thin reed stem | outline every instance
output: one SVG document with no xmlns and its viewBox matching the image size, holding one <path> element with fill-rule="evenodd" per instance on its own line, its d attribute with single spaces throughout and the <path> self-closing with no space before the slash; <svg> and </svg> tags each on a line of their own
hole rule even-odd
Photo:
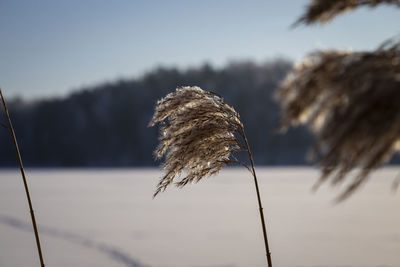
<svg viewBox="0 0 400 267">
<path fill-rule="evenodd" d="M 253 157 L 250 149 L 246 135 L 243 129 L 241 129 L 241 134 L 245 142 L 251 165 L 252 174 L 254 178 L 254 180 L 257 196 L 261 221 L 262 227 L 265 246 L 267 262 L 269 267 L 272 267 L 271 253 L 269 247 L 268 239 L 267 236 L 266 225 L 264 217 L 262 204 L 259 190 L 258 183 L 255 170 Z"/>
<path fill-rule="evenodd" d="M 31 218 L 35 236 L 38 252 L 40 260 L 41 267 L 45 267 L 45 266 L 42 254 L 40 242 L 39 235 L 36 222 L 32 204 L 29 191 L 28 186 L 26 179 L 25 172 L 23 166 L 22 160 L 14 129 L 9 114 L 5 100 L 2 93 L 1 88 L 0 89 L 0 94 L 1 98 L 8 121 L 9 127 L 13 140 L 14 145 L 18 159 L 19 164 L 22 177 L 28 202 L 30 210 Z"/>
</svg>

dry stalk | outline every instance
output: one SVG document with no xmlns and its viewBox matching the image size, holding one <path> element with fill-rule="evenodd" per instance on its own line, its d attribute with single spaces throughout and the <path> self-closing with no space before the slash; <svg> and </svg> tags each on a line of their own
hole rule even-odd
<svg viewBox="0 0 400 267">
<path fill-rule="evenodd" d="M 163 166 L 165 174 L 159 182 L 154 196 L 165 190 L 177 178 L 186 170 L 187 174 L 179 181 L 175 183 L 177 187 L 182 187 L 189 183 L 200 181 L 204 177 L 216 174 L 224 167 L 229 164 L 239 164 L 247 168 L 253 175 L 255 184 L 262 226 L 268 266 L 272 267 L 271 255 L 269 248 L 263 211 L 253 159 L 239 114 L 219 96 L 213 93 L 203 90 L 198 87 L 182 87 L 157 102 L 155 113 L 149 125 L 161 124 L 159 139 L 160 143 L 154 154 L 157 160 L 165 156 L 165 162 Z M 248 153 L 251 167 L 233 157 L 232 152 L 244 151 Z M 241 137 L 245 143 L 238 141 L 237 136 Z"/>
<path fill-rule="evenodd" d="M 36 243 L 40 262 L 41 267 L 45 266 L 41 249 L 40 240 L 34 213 L 29 191 L 27 182 L 24 169 L 20 152 L 15 133 L 11 120 L 5 100 L 2 93 L 1 88 L 0 89 L 0 95 L 8 121 L 9 127 L 7 127 L 10 131 L 13 141 L 17 156 L 21 173 L 27 198 L 27 199 L 29 206 L 32 223 L 35 236 Z"/>
</svg>

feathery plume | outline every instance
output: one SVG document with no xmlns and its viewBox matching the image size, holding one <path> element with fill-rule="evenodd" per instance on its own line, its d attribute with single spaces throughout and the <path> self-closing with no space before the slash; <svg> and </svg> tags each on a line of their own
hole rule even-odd
<svg viewBox="0 0 400 267">
<path fill-rule="evenodd" d="M 364 6 L 374 7 L 380 4 L 391 4 L 400 7 L 400 0 L 312 0 L 308 6 L 304 15 L 300 17 L 294 25 L 297 25 L 303 23 L 307 24 L 318 23 L 323 23 L 323 24 L 328 22 L 338 15 L 351 11 L 359 7 Z"/>
<path fill-rule="evenodd" d="M 157 102 L 155 113 L 149 125 L 152 126 L 160 122 L 161 126 L 159 140 L 160 144 L 154 153 L 156 158 L 159 159 L 165 155 L 166 160 L 163 167 L 166 171 L 166 173 L 159 183 L 154 196 L 163 191 L 178 177 L 182 174 L 183 170 L 187 169 L 187 176 L 175 184 L 179 187 L 182 187 L 188 183 L 200 181 L 203 177 L 212 175 L 217 173 L 228 164 L 238 162 L 231 154 L 237 151 L 246 150 L 243 146 L 237 139 L 235 135 L 243 133 L 243 126 L 240 120 L 239 114 L 230 106 L 222 101 L 224 100 L 217 95 L 203 90 L 198 87 L 184 87 L 178 89 Z"/>
<path fill-rule="evenodd" d="M 211 92 L 205 91 L 198 87 L 182 87 L 157 102 L 155 113 L 148 126 L 161 125 L 159 140 L 160 144 L 154 153 L 157 160 L 165 155 L 165 162 L 163 166 L 166 172 L 158 184 L 154 197 L 169 186 L 186 169 L 187 175 L 175 184 L 180 188 L 191 182 L 198 182 L 204 177 L 216 174 L 228 164 L 239 164 L 247 168 L 253 176 L 255 184 L 263 233 L 268 266 L 272 267 L 271 255 L 267 239 L 266 227 L 253 159 L 239 114 L 218 95 Z M 232 153 L 245 150 L 248 154 L 251 167 L 235 158 Z M 239 141 L 237 137 L 241 137 L 243 144 Z"/>
<path fill-rule="evenodd" d="M 320 157 L 319 163 L 323 169 L 319 184 L 332 176 L 332 183 L 336 184 L 344 180 L 345 176 L 354 168 L 360 167 L 358 174 L 344 192 L 339 196 L 338 200 L 343 200 L 356 190 L 368 177 L 371 171 L 389 160 L 395 152 L 400 151 L 400 43 L 389 42 L 372 52 L 321 51 L 312 53 L 288 75 L 277 94 L 283 110 L 283 127 L 286 128 L 290 125 L 309 124 L 316 134 L 318 142 L 314 152 Z"/>
</svg>

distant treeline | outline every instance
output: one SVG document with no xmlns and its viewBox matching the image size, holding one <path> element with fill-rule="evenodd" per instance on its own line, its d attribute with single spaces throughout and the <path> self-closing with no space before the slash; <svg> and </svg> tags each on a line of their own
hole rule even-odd
<svg viewBox="0 0 400 267">
<path fill-rule="evenodd" d="M 279 109 L 273 98 L 274 92 L 284 77 L 292 67 L 292 62 L 280 58 L 263 64 L 256 64 L 252 62 L 233 62 L 223 68 L 217 69 L 207 64 L 197 68 L 192 68 L 182 71 L 175 68 L 159 68 L 135 79 L 127 79 L 83 89 L 61 99 L 49 99 L 33 102 L 14 100 L 10 101 L 10 110 L 25 165 L 41 167 L 59 167 L 74 166 L 78 167 L 147 166 L 155 165 L 152 152 L 157 146 L 157 129 L 146 127 L 152 116 L 156 101 L 177 87 L 189 85 L 196 85 L 219 94 L 240 113 L 257 164 L 270 165 L 297 165 L 306 163 L 306 154 L 311 145 L 312 137 L 304 128 L 294 129 L 283 135 L 276 132 L 279 122 Z M 0 127 L 0 166 L 15 166 L 16 160 L 11 140 L 6 129 Z M 7 123 L 2 112 L 0 122 Z"/>
</svg>

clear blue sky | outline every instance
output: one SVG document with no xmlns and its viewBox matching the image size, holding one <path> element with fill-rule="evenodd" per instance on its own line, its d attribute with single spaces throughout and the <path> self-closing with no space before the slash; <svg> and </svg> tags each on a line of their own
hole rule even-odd
<svg viewBox="0 0 400 267">
<path fill-rule="evenodd" d="M 363 8 L 350 14 L 343 15 L 325 26 L 301 26 L 291 30 L 290 25 L 301 15 L 308 0 L 246 0 L 170 0 L 148 1 L 120 0 L 116 1 L 102 0 L 69 0 L 65 1 L 43 0 L 0 0 L 0 85 L 7 96 L 21 96 L 25 98 L 33 98 L 65 95 L 70 91 L 108 81 L 113 81 L 122 78 L 136 77 L 159 65 L 180 67 L 195 66 L 208 61 L 217 66 L 222 66 L 231 60 L 250 59 L 262 61 L 280 56 L 298 60 L 315 48 L 352 48 L 356 50 L 374 49 L 384 40 L 400 32 L 400 9 L 387 6 L 374 9 Z"/>
</svg>

